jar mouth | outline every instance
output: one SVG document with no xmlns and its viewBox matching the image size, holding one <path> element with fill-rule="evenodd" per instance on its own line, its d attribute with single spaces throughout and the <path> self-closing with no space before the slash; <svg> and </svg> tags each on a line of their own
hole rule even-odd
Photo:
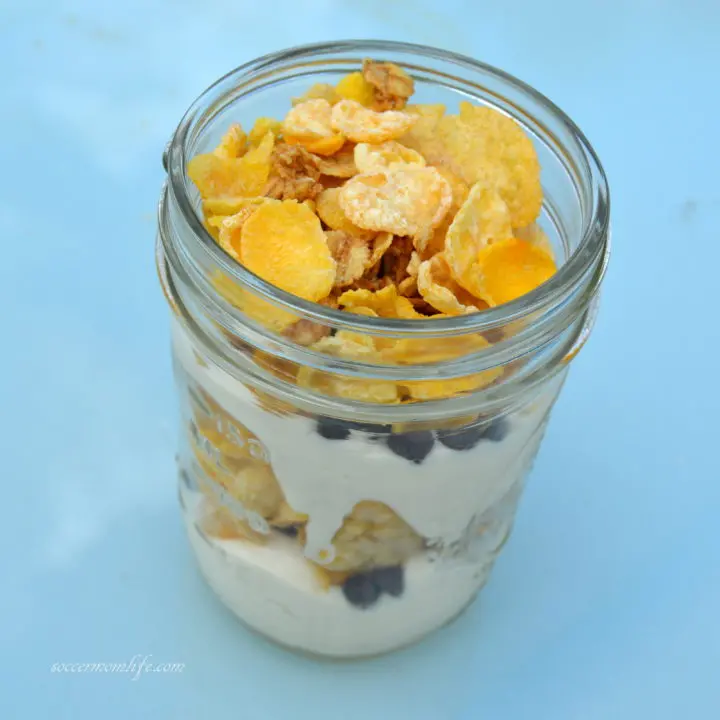
<svg viewBox="0 0 720 720">
<path fill-rule="evenodd" d="M 167 150 L 168 189 L 192 235 L 194 247 L 233 281 L 275 305 L 336 328 L 375 333 L 434 337 L 485 332 L 528 317 L 537 317 L 562 304 L 585 287 L 592 296 L 602 280 L 608 248 L 609 194 L 607 179 L 595 151 L 575 123 L 551 101 L 528 85 L 503 71 L 463 55 L 423 45 L 379 40 L 345 40 L 299 46 L 269 54 L 239 66 L 214 83 L 196 99 L 180 122 Z M 196 133 L 206 119 L 221 107 L 238 100 L 254 89 L 253 84 L 281 68 L 303 68 L 306 74 L 312 74 L 312 67 L 324 64 L 318 57 L 342 54 L 356 53 L 361 57 L 382 57 L 383 53 L 402 53 L 420 61 L 424 58 L 449 62 L 471 78 L 463 81 L 469 95 L 476 84 L 472 79 L 473 73 L 492 77 L 503 85 L 503 95 L 494 95 L 496 109 L 504 110 L 536 135 L 553 142 L 557 150 L 565 150 L 557 135 L 568 136 L 579 150 L 579 158 L 569 159 L 584 181 L 587 208 L 581 230 L 581 240 L 551 278 L 532 291 L 510 302 L 476 313 L 448 318 L 401 320 L 355 315 L 305 300 L 270 284 L 238 263 L 220 248 L 204 227 L 192 203 L 193 186 L 187 175 L 190 147 Z M 549 128 L 510 99 L 515 96 L 530 102 L 544 110 L 560 128 L 560 132 Z M 449 76 L 420 65 L 403 63 L 408 70 L 429 73 L 436 82 Z"/>
</svg>

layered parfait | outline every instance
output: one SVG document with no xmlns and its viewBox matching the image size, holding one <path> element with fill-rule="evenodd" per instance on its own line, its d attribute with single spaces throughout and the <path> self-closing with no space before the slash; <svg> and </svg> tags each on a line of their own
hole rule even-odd
<svg viewBox="0 0 720 720">
<path fill-rule="evenodd" d="M 562 379 L 560 374 L 511 409 L 422 423 L 372 422 L 309 412 L 239 379 L 199 348 L 178 318 L 173 327 L 174 357 L 184 405 L 181 497 L 190 538 L 204 575 L 222 600 L 250 626 L 286 645 L 312 653 L 340 656 L 374 654 L 410 643 L 460 613 L 484 583 L 494 558 L 508 536 L 517 500 Z M 538 287 L 557 271 L 552 248 L 537 222 L 543 200 L 538 159 L 532 142 L 516 122 L 497 110 L 463 101 L 455 114 L 442 105 L 412 104 L 414 80 L 396 64 L 369 60 L 335 85 L 317 84 L 290 102 L 285 118 L 258 117 L 249 131 L 233 123 L 213 151 L 192 157 L 186 170 L 200 197 L 204 228 L 231 260 L 272 285 L 302 299 L 351 314 L 384 319 L 429 320 L 479 313 L 516 299 Z M 372 336 L 315 323 L 262 300 L 224 275 L 212 279 L 217 292 L 253 322 L 306 349 L 344 360 L 395 365 L 440 361 L 488 347 L 500 339 L 489 334 L 460 335 L 443 340 Z M 305 392 L 383 407 L 418 404 L 475 393 L 502 381 L 509 368 L 495 367 L 460 377 L 408 380 L 347 377 L 310 365 L 292 367 L 239 341 L 235 351 L 248 354 Z"/>
</svg>

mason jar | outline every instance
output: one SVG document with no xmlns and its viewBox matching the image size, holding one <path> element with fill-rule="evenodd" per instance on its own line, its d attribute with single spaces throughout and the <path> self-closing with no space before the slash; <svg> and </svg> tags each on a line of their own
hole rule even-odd
<svg viewBox="0 0 720 720">
<path fill-rule="evenodd" d="M 591 331 L 608 254 L 609 200 L 607 182 L 594 151 L 574 123 L 538 92 L 503 72 L 466 57 L 427 47 L 392 42 L 354 41 L 306 46 L 268 55 L 239 67 L 206 90 L 186 112 L 163 156 L 167 177 L 160 201 L 157 263 L 162 287 L 172 311 L 172 350 L 180 405 L 179 496 L 188 535 L 202 574 L 218 596 L 247 626 L 285 646 L 319 656 L 354 657 L 373 655 L 409 645 L 455 618 L 477 596 L 510 533 L 518 502 L 570 363 Z M 274 287 L 238 264 L 215 243 L 203 224 L 200 197 L 186 174 L 189 158 L 213 148 L 232 121 L 248 126 L 259 116 L 282 117 L 292 99 L 316 82 L 332 83 L 360 67 L 364 57 L 395 62 L 411 74 L 417 87 L 413 101 L 454 105 L 462 98 L 493 107 L 516 120 L 533 140 L 541 163 L 544 203 L 539 221 L 527 233 L 542 233 L 560 268 L 551 279 L 522 298 L 482 312 L 444 319 L 402 320 L 355 315 L 306 301 Z M 395 360 L 333 351 L 347 338 L 404 348 Z M 326 352 L 309 347 L 320 337 L 335 338 Z"/>
</svg>

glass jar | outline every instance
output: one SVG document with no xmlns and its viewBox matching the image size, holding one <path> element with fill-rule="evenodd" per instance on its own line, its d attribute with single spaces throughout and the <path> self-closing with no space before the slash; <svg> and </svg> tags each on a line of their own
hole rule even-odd
<svg viewBox="0 0 720 720">
<path fill-rule="evenodd" d="M 558 108 L 531 88 L 500 71 L 453 53 L 401 43 L 362 41 L 306 46 L 266 56 L 232 71 L 201 95 L 182 119 L 163 157 L 168 176 L 160 201 L 157 261 L 161 282 L 172 311 L 172 348 L 181 408 L 179 463 L 181 504 L 190 540 L 203 574 L 222 601 L 250 627 L 285 646 L 322 656 L 351 657 L 374 655 L 410 644 L 456 617 L 477 595 L 511 530 L 518 500 L 570 362 L 589 335 L 608 254 L 609 196 L 602 168 L 583 134 Z M 494 107 L 515 119 L 533 139 L 542 167 L 544 203 L 540 221 L 528 233 L 544 232 L 561 268 L 548 282 L 518 300 L 480 313 L 447 319 L 393 320 L 344 313 L 285 293 L 241 267 L 214 242 L 201 220 L 200 197 L 185 173 L 188 159 L 215 146 L 232 121 L 248 126 L 259 116 L 282 117 L 292 99 L 316 82 L 333 82 L 359 67 L 365 56 L 398 63 L 415 77 L 417 102 L 455 104 L 460 98 Z M 388 360 L 361 351 L 367 343 L 403 349 Z M 308 346 L 321 337 L 329 338 L 322 351 Z"/>
</svg>

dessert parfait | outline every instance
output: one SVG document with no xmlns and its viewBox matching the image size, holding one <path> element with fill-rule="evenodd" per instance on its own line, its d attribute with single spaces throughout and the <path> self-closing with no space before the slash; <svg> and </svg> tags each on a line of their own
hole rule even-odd
<svg viewBox="0 0 720 720">
<path fill-rule="evenodd" d="M 203 574 L 220 599 L 249 626 L 284 645 L 315 654 L 339 657 L 373 655 L 409 644 L 451 620 L 476 596 L 511 530 L 517 502 L 571 358 L 584 341 L 607 252 L 606 227 L 590 239 L 585 224 L 602 222 L 603 174 L 581 136 L 572 150 L 591 160 L 596 188 L 585 217 L 569 216 L 567 193 L 544 199 L 538 143 L 506 107 L 495 107 L 470 79 L 455 78 L 463 92 L 452 95 L 454 106 L 432 99 L 438 51 L 386 43 L 368 43 L 361 50 L 382 52 L 382 59 L 357 59 L 357 45 L 320 46 L 251 63 L 214 86 L 189 112 L 172 141 L 166 161 L 170 180 L 160 211 L 159 270 L 173 312 L 173 355 L 181 402 L 180 495 L 189 537 Z M 460 59 L 466 68 L 517 88 L 538 102 L 530 89 L 468 59 Z M 248 117 L 253 93 L 272 92 L 274 113 Z M 583 243 L 586 259 L 573 261 Z M 562 274 L 574 262 L 572 279 Z"/>
</svg>

